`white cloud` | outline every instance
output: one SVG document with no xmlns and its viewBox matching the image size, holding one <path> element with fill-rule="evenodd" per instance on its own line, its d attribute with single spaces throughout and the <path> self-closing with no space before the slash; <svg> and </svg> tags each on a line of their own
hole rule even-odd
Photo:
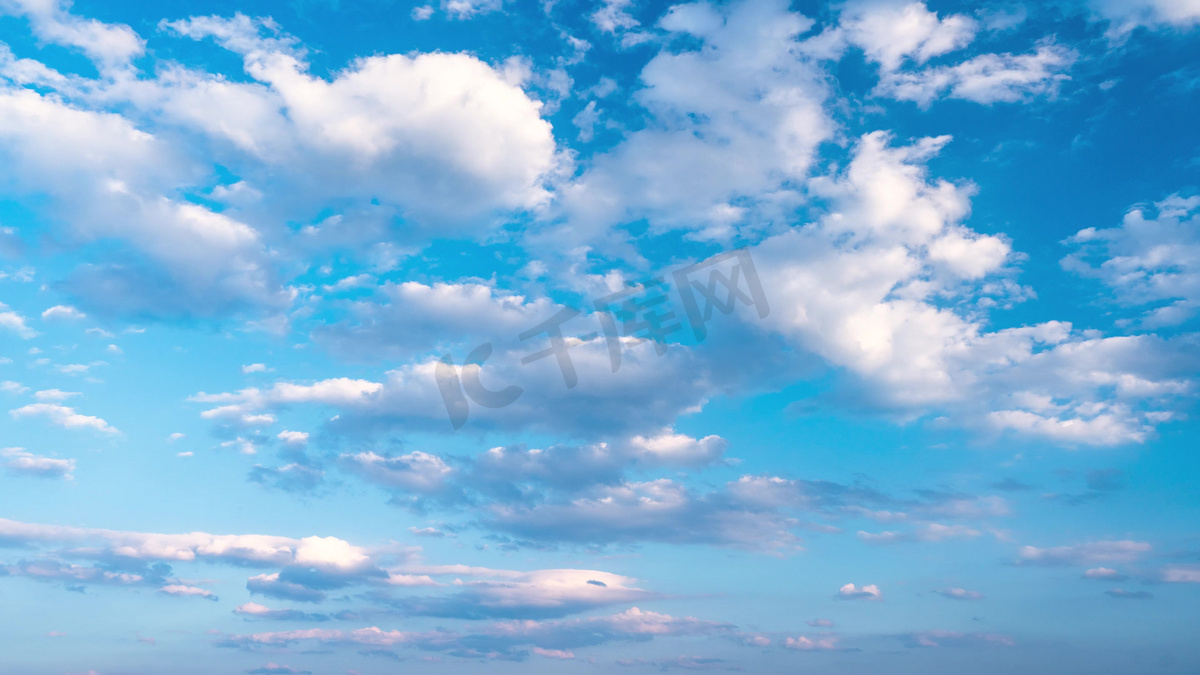
<svg viewBox="0 0 1200 675">
<path fill-rule="evenodd" d="M 48 195 L 60 219 L 68 222 L 68 241 L 78 244 L 113 238 L 127 240 L 149 257 L 148 267 L 99 265 L 82 267 L 67 286 L 85 301 L 104 306 L 108 310 L 152 311 L 162 313 L 210 312 L 242 303 L 280 306 L 288 301 L 287 294 L 272 280 L 257 231 L 225 214 L 168 197 L 186 176 L 186 163 L 170 145 L 117 114 L 93 111 L 29 89 L 0 89 L 0 112 L 8 122 L 0 132 L 0 156 L 5 156 L 4 172 L 13 181 L 18 194 Z"/>
<path fill-rule="evenodd" d="M 441 0 L 441 9 L 452 19 L 465 20 L 478 15 L 500 10 L 503 4 L 503 0 Z"/>
<path fill-rule="evenodd" d="M 309 437 L 309 433 L 285 430 L 277 433 L 277 438 L 289 445 L 303 445 L 307 444 Z"/>
<path fill-rule="evenodd" d="M 237 563 L 305 566 L 332 573 L 348 573 L 361 571 L 372 566 L 366 550 L 334 537 L 308 537 L 300 539 L 263 535 L 216 535 L 200 532 L 181 534 L 146 533 L 32 524 L 0 518 L 0 535 L 15 540 L 31 543 L 68 543 L 77 545 L 87 542 L 100 542 L 107 552 L 118 557 L 143 560 L 186 561 L 204 559 Z"/>
<path fill-rule="evenodd" d="M 947 598 L 956 600 L 973 601 L 982 600 L 984 596 L 981 592 L 967 590 L 962 588 L 953 587 L 934 592 Z"/>
<path fill-rule="evenodd" d="M 712 435 L 699 439 L 682 434 L 675 433 L 673 429 L 667 429 L 654 436 L 634 436 L 629 443 L 640 459 L 652 465 L 687 466 L 702 466 L 720 460 L 728 444 L 726 440 L 718 436 Z"/>
<path fill-rule="evenodd" d="M 1012 274 L 1012 248 L 1003 237 L 976 234 L 961 223 L 969 214 L 973 185 L 930 180 L 922 163 L 950 139 L 944 137 L 921 140 L 907 147 L 893 148 L 886 133 L 863 136 L 848 167 L 841 174 L 812 180 L 812 191 L 830 201 L 829 213 L 815 223 L 767 239 L 752 249 L 759 275 L 771 301 L 771 314 L 761 323 L 858 378 L 862 385 L 849 387 L 855 403 L 917 416 L 939 410 L 968 427 L 1011 431 L 1071 444 L 1106 445 L 1146 441 L 1157 424 L 1172 418 L 1170 400 L 1190 393 L 1186 344 L 1146 335 L 1108 338 L 1073 330 L 1069 323 L 1053 322 L 988 332 L 983 322 L 988 309 L 1024 294 L 1004 276 Z"/>
<path fill-rule="evenodd" d="M 216 601 L 218 597 L 212 592 L 206 589 L 179 584 L 170 584 L 159 589 L 159 593 L 176 596 L 189 597 L 199 597 Z"/>
<path fill-rule="evenodd" d="M 436 493 L 444 489 L 445 482 L 452 470 L 440 457 L 418 451 L 395 457 L 384 457 L 371 452 L 366 452 L 349 455 L 342 455 L 341 459 L 348 466 L 362 475 L 366 480 L 386 486 L 424 494 Z"/>
<path fill-rule="evenodd" d="M 7 329 L 15 333 L 23 339 L 31 339 L 40 334 L 28 326 L 24 317 L 18 313 L 9 309 L 4 303 L 0 303 L 0 328 Z"/>
<path fill-rule="evenodd" d="M 938 523 L 928 523 L 920 526 L 914 531 L 905 533 L 889 531 L 878 533 L 858 532 L 858 537 L 865 542 L 883 544 L 903 542 L 935 542 L 953 539 L 971 538 L 978 537 L 982 532 L 964 525 L 946 525 Z"/>
<path fill-rule="evenodd" d="M 22 15 L 28 19 L 35 35 L 45 41 L 77 48 L 105 69 L 124 66 L 133 58 L 142 54 L 144 49 L 144 42 L 128 25 L 108 24 L 92 19 L 86 19 L 72 15 L 68 11 L 71 3 L 63 0 L 3 0 L 0 4 L 0 14 Z"/>
<path fill-rule="evenodd" d="M 624 237 L 614 238 L 612 227 L 646 218 L 655 230 L 684 229 L 703 239 L 726 241 L 744 227 L 756 228 L 799 199 L 791 191 L 794 182 L 807 176 L 818 145 L 834 132 L 822 106 L 829 92 L 822 69 L 804 54 L 798 37 L 814 25 L 810 19 L 789 11 L 786 2 L 772 0 L 765 2 L 740 2 L 719 8 L 706 2 L 675 5 L 659 23 L 669 36 L 687 39 L 696 49 L 664 49 L 647 63 L 640 75 L 641 87 L 632 96 L 650 115 L 646 128 L 628 134 L 613 150 L 593 158 L 586 172 L 576 181 L 559 189 L 565 225 L 546 233 L 545 246 L 562 251 L 572 249 L 580 243 L 605 244 L 625 253 Z"/>
<path fill-rule="evenodd" d="M 552 501 L 531 506 L 518 503 L 492 503 L 489 507 L 489 526 L 526 538 L 551 541 L 570 541 L 594 543 L 647 541 L 714 545 L 783 554 L 798 550 L 798 539 L 790 530 L 799 524 L 793 519 L 779 512 L 779 498 L 800 501 L 795 494 L 781 496 L 756 488 L 762 484 L 735 480 L 722 491 L 707 493 L 693 492 L 678 482 L 663 478 L 641 482 L 625 482 L 615 485 L 599 485 L 566 501 Z"/>
<path fill-rule="evenodd" d="M 35 476 L 59 478 L 71 480 L 76 464 L 75 459 L 59 459 L 35 455 L 22 448 L 2 448 L 0 452 L 0 461 L 10 472 Z"/>
<path fill-rule="evenodd" d="M 785 639 L 783 646 L 788 649 L 804 651 L 833 650 L 837 649 L 838 637 L 826 636 L 814 638 L 810 638 L 806 636 L 799 636 L 797 637 L 789 637 Z"/>
<path fill-rule="evenodd" d="M 244 365 L 241 368 L 243 374 L 247 374 L 265 372 L 272 370 L 267 368 L 263 363 L 255 363 L 254 364 Z"/>
<path fill-rule="evenodd" d="M 502 72 L 467 54 L 438 53 L 376 56 L 360 59 L 330 81 L 309 75 L 302 51 L 291 38 L 264 38 L 262 25 L 240 14 L 232 19 L 201 17 L 163 24 L 177 34 L 195 39 L 210 37 L 245 58 L 245 71 L 262 85 L 237 87 L 220 84 L 229 95 L 252 98 L 258 117 L 228 126 L 213 123 L 229 115 L 220 112 L 212 122 L 196 117 L 186 120 L 206 132 L 237 142 L 256 137 L 258 130 L 270 126 L 264 140 L 279 139 L 280 148 L 253 146 L 260 158 L 278 170 L 301 171 L 303 182 L 316 189 L 335 190 L 342 195 L 379 196 L 423 220 L 456 225 L 496 210 L 527 209 L 543 204 L 549 196 L 543 183 L 559 162 L 549 123 L 540 118 L 540 107 Z M 190 73 L 187 88 L 210 88 L 213 78 Z M 470 13 L 483 9 L 483 5 L 469 4 Z"/>
<path fill-rule="evenodd" d="M 47 403 L 32 404 L 10 411 L 10 413 L 14 419 L 20 419 L 26 417 L 46 417 L 52 424 L 70 429 L 79 428 L 90 428 L 107 434 L 117 434 L 118 430 L 99 417 L 89 416 L 78 414 L 72 408 L 60 405 Z"/>
<path fill-rule="evenodd" d="M 47 309 L 41 313 L 42 320 L 77 320 L 85 318 L 87 316 L 72 306 L 57 305 Z"/>
<path fill-rule="evenodd" d="M 4 381 L 0 383 L 0 391 L 11 394 L 18 395 L 23 394 L 29 390 L 29 388 L 22 385 L 18 382 L 12 381 Z"/>
<path fill-rule="evenodd" d="M 1009 636 L 1001 634 L 981 633 L 964 633 L 955 631 L 937 630 L 923 631 L 902 637 L 910 646 L 926 648 L 937 648 L 945 646 L 975 645 L 984 646 L 996 646 L 1011 647 L 1016 645 L 1015 641 Z"/>
<path fill-rule="evenodd" d="M 1109 579 L 1118 580 L 1123 580 L 1125 576 L 1116 570 L 1104 567 L 1097 567 L 1085 571 L 1083 576 L 1088 579 L 1096 579 L 1105 580 Z"/>
<path fill-rule="evenodd" d="M 978 29 L 977 21 L 966 15 L 957 14 L 940 18 L 922 3 L 884 0 L 863 0 L 848 3 L 841 13 L 839 23 L 848 42 L 861 48 L 869 60 L 879 64 L 884 71 L 895 71 L 907 60 L 921 64 L 936 56 L 963 48 L 972 41 Z"/>
<path fill-rule="evenodd" d="M 1200 196 L 1184 197 L 1176 193 L 1153 205 L 1154 218 L 1148 218 L 1150 208 L 1143 206 L 1132 209 L 1126 214 L 1120 227 L 1104 229 L 1085 228 L 1063 242 L 1078 247 L 1077 251 L 1062 259 L 1064 269 L 1100 280 L 1114 291 L 1117 301 L 1125 305 L 1148 307 L 1138 323 L 1151 329 L 1184 323 L 1200 310 Z"/>
<path fill-rule="evenodd" d="M 1200 567 L 1193 565 L 1171 565 L 1164 568 L 1162 572 L 1162 580 L 1169 583 L 1200 583 Z"/>
<path fill-rule="evenodd" d="M 1072 49 L 1051 43 L 1039 45 L 1035 52 L 1024 54 L 984 54 L 953 66 L 940 66 L 917 71 L 902 71 L 884 74 L 875 90 L 876 94 L 927 106 L 940 96 L 971 101 L 987 105 L 1000 102 L 1010 103 L 1024 101 L 1037 96 L 1054 95 L 1061 83 L 1069 79 L 1065 73 L 1076 61 L 1078 54 Z"/>
<path fill-rule="evenodd" d="M 57 389 L 48 389 L 34 392 L 34 397 L 39 401 L 46 401 L 59 402 L 75 396 L 79 396 L 80 392 L 74 392 L 64 391 Z"/>
<path fill-rule="evenodd" d="M 632 29 L 641 24 L 626 11 L 632 4 L 632 0 L 602 0 L 601 7 L 589 16 L 590 20 L 602 31 L 610 33 Z"/>
<path fill-rule="evenodd" d="M 874 584 L 861 587 L 861 588 L 852 583 L 847 583 L 839 589 L 838 596 L 842 600 L 864 599 L 878 601 L 883 599 L 881 590 Z"/>
<path fill-rule="evenodd" d="M 1111 40 L 1123 40 L 1134 28 L 1143 27 L 1158 29 L 1174 29 L 1185 30 L 1200 25 L 1200 3 L 1196 0 L 1089 0 L 1088 4 L 1096 17 L 1110 22 L 1108 33 Z"/>
<path fill-rule="evenodd" d="M 1019 549 L 1019 562 L 1044 565 L 1081 565 L 1099 563 L 1131 563 L 1152 550 L 1150 543 L 1127 540 L 1106 540 L 1085 543 L 1080 545 L 1043 548 L 1024 546 Z"/>
</svg>

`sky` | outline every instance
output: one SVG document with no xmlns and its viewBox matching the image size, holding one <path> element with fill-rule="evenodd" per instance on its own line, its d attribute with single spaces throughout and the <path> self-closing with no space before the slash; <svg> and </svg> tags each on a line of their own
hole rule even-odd
<svg viewBox="0 0 1200 675">
<path fill-rule="evenodd" d="M 1195 624 L 1200 593 L 1200 462 L 1196 398 L 1200 386 L 1200 3 L 1190 0 L 644 2 L 640 0 L 241 1 L 0 0 L 0 670 L 7 675 L 333 675 L 683 672 L 1181 674 L 1200 670 Z"/>
</svg>

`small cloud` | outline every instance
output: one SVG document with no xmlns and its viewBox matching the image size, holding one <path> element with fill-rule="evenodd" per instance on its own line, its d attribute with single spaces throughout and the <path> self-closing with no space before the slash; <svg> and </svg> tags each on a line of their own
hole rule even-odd
<svg viewBox="0 0 1200 675">
<path fill-rule="evenodd" d="M 215 601 L 218 600 L 217 596 L 209 590 L 196 587 L 179 584 L 165 586 L 159 589 L 158 593 L 175 596 L 188 597 L 198 597 Z"/>
<path fill-rule="evenodd" d="M 433 7 L 430 5 L 425 5 L 423 6 L 416 7 L 411 11 L 411 16 L 414 21 L 424 21 L 429 19 L 432 15 L 434 11 Z"/>
<path fill-rule="evenodd" d="M 1103 567 L 1089 569 L 1082 574 L 1085 579 L 1120 581 L 1124 580 L 1128 577 L 1114 569 Z"/>
<path fill-rule="evenodd" d="M 818 618 L 806 622 L 806 624 L 812 627 L 834 627 L 834 622 L 828 619 Z"/>
<path fill-rule="evenodd" d="M 167 441 L 173 443 L 185 437 L 187 435 L 180 432 L 176 432 L 171 434 L 167 437 Z"/>
<path fill-rule="evenodd" d="M 17 313 L 10 310 L 4 303 L 0 303 L 0 328 L 4 328 L 14 332 L 23 339 L 32 339 L 40 334 L 28 326 L 25 317 Z"/>
<path fill-rule="evenodd" d="M 57 389 L 49 389 L 35 392 L 34 397 L 40 401 L 48 401 L 57 402 L 65 400 L 72 397 L 80 395 L 80 392 L 70 392 Z"/>
<path fill-rule="evenodd" d="M 1120 588 L 1116 588 L 1105 592 L 1105 594 L 1118 599 L 1149 599 L 1153 597 L 1149 592 L 1143 591 L 1127 591 Z"/>
<path fill-rule="evenodd" d="M 250 675 L 311 675 L 311 671 L 300 670 L 284 665 L 280 665 L 272 662 L 255 669 L 244 671 Z"/>
<path fill-rule="evenodd" d="M 532 652 L 538 655 L 548 658 L 564 660 L 574 659 L 575 655 L 569 651 L 561 650 L 545 649 L 537 647 L 533 647 Z"/>
<path fill-rule="evenodd" d="M 15 419 L 35 416 L 47 418 L 52 424 L 67 428 L 91 428 L 107 434 L 118 434 L 118 430 L 99 417 L 77 414 L 73 408 L 54 404 L 38 403 L 29 405 L 10 411 L 10 415 Z"/>
<path fill-rule="evenodd" d="M 49 308 L 40 315 L 43 320 L 78 320 L 86 318 L 87 316 L 72 306 L 58 305 Z"/>
<path fill-rule="evenodd" d="M 17 382 L 11 381 L 0 382 L 0 391 L 11 394 L 18 395 L 22 394 L 28 391 L 29 389 Z"/>
<path fill-rule="evenodd" d="M 265 372 L 271 372 L 274 370 L 267 368 L 266 364 L 258 363 L 244 365 L 241 368 L 243 374 L 247 374 Z"/>
<path fill-rule="evenodd" d="M 838 598 L 844 600 L 865 599 L 875 601 L 882 600 L 882 594 L 879 588 L 875 585 L 867 585 L 860 588 L 852 583 L 848 583 L 839 589 Z"/>
<path fill-rule="evenodd" d="M 188 452 L 183 452 L 177 453 L 177 456 L 182 457 L 191 457 L 195 454 L 194 453 L 190 451 L 186 451 Z"/>
<path fill-rule="evenodd" d="M 1169 583 L 1200 583 L 1200 567 L 1194 566 L 1186 566 L 1174 565 L 1163 568 L 1162 575 L 1162 580 Z"/>
<path fill-rule="evenodd" d="M 984 594 L 974 591 L 966 590 L 961 588 L 949 588 L 932 592 L 950 599 L 959 600 L 970 601 L 983 600 Z"/>
<path fill-rule="evenodd" d="M 71 481 L 76 465 L 75 459 L 59 459 L 35 455 L 22 448 L 13 447 L 0 449 L 0 462 L 9 472 L 45 478 L 59 478 Z"/>
<path fill-rule="evenodd" d="M 106 349 L 109 353 L 117 354 L 118 355 L 123 354 L 123 350 L 115 344 L 109 344 Z"/>
<path fill-rule="evenodd" d="M 290 445 L 305 445 L 309 438 L 309 433 L 285 430 L 276 435 L 278 439 Z"/>
<path fill-rule="evenodd" d="M 811 651 L 832 650 L 837 649 L 837 644 L 838 638 L 827 636 L 815 638 L 811 638 L 804 636 L 800 636 L 793 638 L 785 638 L 784 647 L 788 649 L 803 651 Z"/>
<path fill-rule="evenodd" d="M 587 580 L 587 584 L 603 587 L 607 587 L 607 584 L 604 582 L 596 580 Z"/>
</svg>

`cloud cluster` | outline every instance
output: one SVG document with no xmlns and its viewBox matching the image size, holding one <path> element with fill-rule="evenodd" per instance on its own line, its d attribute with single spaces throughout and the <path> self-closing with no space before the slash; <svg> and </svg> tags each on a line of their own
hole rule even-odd
<svg viewBox="0 0 1200 675">
<path fill-rule="evenodd" d="M 1064 242 L 1079 249 L 1061 260 L 1064 269 L 1101 281 L 1113 291 L 1117 301 L 1124 305 L 1147 308 L 1137 325 L 1150 329 L 1177 326 L 1190 320 L 1200 308 L 1200 195 L 1187 198 L 1175 193 L 1150 207 L 1135 207 L 1126 214 L 1120 227 L 1099 229 L 1092 227 L 1081 230 Z"/>
</svg>

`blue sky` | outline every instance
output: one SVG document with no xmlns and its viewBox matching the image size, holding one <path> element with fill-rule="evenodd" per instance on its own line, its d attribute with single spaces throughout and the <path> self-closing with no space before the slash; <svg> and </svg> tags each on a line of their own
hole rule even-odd
<svg viewBox="0 0 1200 675">
<path fill-rule="evenodd" d="M 1061 0 L 1047 3 L 890 1 L 682 3 L 452 0 L 431 4 L 313 0 L 273 3 L 0 0 L 0 413 L 0 671 L 22 675 L 510 673 L 625 673 L 702 670 L 768 673 L 1192 673 L 1200 664 L 1193 628 L 1200 578 L 1196 401 L 1200 302 L 1200 6 L 1191 0 Z"/>
</svg>

